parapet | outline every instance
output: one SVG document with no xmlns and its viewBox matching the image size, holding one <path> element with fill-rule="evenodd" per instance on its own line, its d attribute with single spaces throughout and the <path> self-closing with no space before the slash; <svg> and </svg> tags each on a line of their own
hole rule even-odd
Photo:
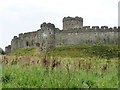
<svg viewBox="0 0 120 90">
<path fill-rule="evenodd" d="M 55 28 L 55 25 L 51 23 L 47 23 L 45 22 L 39 26 L 42 28 L 47 27 L 51 28 Z"/>
<path fill-rule="evenodd" d="M 11 45 L 9 45 L 5 47 L 11 48 Z"/>
<path fill-rule="evenodd" d="M 101 29 L 108 29 L 108 26 L 101 26 Z"/>
<path fill-rule="evenodd" d="M 92 26 L 92 29 L 99 29 L 99 26 Z"/>
<path fill-rule="evenodd" d="M 117 27 L 114 27 L 114 29 L 117 29 Z"/>
<path fill-rule="evenodd" d="M 55 33 L 58 33 L 62 31 L 63 30 L 58 29 L 60 28 L 55 28 Z"/>
<path fill-rule="evenodd" d="M 33 36 L 37 34 L 37 31 L 32 31 L 34 32 L 27 32 L 23 34 L 19 34 L 19 37 L 22 36 L 20 37 L 24 36 L 22 37 L 31 36 L 33 35 Z"/>
<path fill-rule="evenodd" d="M 12 40 L 12 41 L 20 39 L 18 38 L 20 37 L 14 36 Z"/>
<path fill-rule="evenodd" d="M 19 38 L 16 36 L 14 36 L 14 39 Z"/>
<path fill-rule="evenodd" d="M 19 37 L 22 37 L 23 35 L 23 33 L 21 33 L 20 32 Z"/>
<path fill-rule="evenodd" d="M 90 26 L 85 26 L 82 28 L 86 29 L 90 29 Z"/>
<path fill-rule="evenodd" d="M 63 20 L 63 22 L 66 21 L 76 20 L 83 21 L 83 18 L 81 17 L 76 16 L 75 18 L 73 17 L 71 17 L 67 16 L 69 17 L 64 17 Z"/>
<path fill-rule="evenodd" d="M 11 45 L 9 45 L 5 47 L 5 53 L 7 53 L 11 52 Z"/>
<path fill-rule="evenodd" d="M 114 27 L 102 26 L 101 27 L 97 26 L 91 26 L 93 27 L 88 26 L 84 26 L 81 30 L 79 27 L 79 31 L 83 31 L 87 32 L 85 31 L 91 32 L 95 32 L 93 31 L 98 32 L 118 32 L 119 27 Z"/>
</svg>

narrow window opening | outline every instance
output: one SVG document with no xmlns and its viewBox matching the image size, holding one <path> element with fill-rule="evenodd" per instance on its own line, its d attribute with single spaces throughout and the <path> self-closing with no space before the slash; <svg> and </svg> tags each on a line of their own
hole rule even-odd
<svg viewBox="0 0 120 90">
<path fill-rule="evenodd" d="M 28 41 L 26 42 L 26 46 L 29 46 Z"/>
</svg>

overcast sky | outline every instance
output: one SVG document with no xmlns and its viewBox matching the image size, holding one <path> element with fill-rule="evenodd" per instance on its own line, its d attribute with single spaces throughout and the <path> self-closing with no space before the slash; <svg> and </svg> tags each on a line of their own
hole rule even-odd
<svg viewBox="0 0 120 90">
<path fill-rule="evenodd" d="M 0 47 L 2 47 L 4 49 L 7 45 L 11 44 L 11 39 L 15 36 L 16 36 L 20 33 L 35 31 L 40 28 L 40 24 L 41 24 L 44 22 L 50 22 L 54 24 L 55 24 L 55 26 L 61 29 L 62 29 L 62 21 L 63 17 L 72 16 L 70 17 L 80 16 L 78 17 L 83 17 L 84 22 L 84 26 L 107 26 L 111 27 L 118 26 L 118 1 L 120 0 L 0 0 Z"/>
<path fill-rule="evenodd" d="M 120 26 L 120 2 L 119 0 L 118 7 L 118 26 Z"/>
</svg>

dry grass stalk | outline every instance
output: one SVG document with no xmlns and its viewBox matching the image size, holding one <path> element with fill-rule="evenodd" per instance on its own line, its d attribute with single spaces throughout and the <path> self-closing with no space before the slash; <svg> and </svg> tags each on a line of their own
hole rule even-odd
<svg viewBox="0 0 120 90">
<path fill-rule="evenodd" d="M 108 63 L 107 63 L 103 65 L 102 69 L 104 72 L 108 70 Z"/>
<path fill-rule="evenodd" d="M 54 59 L 52 62 L 51 69 L 52 67 L 52 70 L 59 65 L 60 65 L 61 62 Z"/>
<path fill-rule="evenodd" d="M 46 56 L 42 61 L 42 65 L 45 67 L 46 67 L 50 66 L 50 62 L 47 58 Z"/>
</svg>

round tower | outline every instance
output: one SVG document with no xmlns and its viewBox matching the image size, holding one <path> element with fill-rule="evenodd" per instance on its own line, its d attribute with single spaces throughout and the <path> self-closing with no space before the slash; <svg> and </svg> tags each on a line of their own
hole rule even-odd
<svg viewBox="0 0 120 90">
<path fill-rule="evenodd" d="M 83 26 L 83 18 L 82 17 L 78 17 L 76 16 L 75 18 L 71 17 L 64 17 L 63 20 L 63 30 L 67 30 L 77 28 L 82 28 Z"/>
<path fill-rule="evenodd" d="M 40 45 L 41 51 L 47 51 L 52 48 L 55 47 L 55 28 L 54 24 L 48 23 L 44 23 L 42 24 L 41 25 L 40 39 Z"/>
</svg>

